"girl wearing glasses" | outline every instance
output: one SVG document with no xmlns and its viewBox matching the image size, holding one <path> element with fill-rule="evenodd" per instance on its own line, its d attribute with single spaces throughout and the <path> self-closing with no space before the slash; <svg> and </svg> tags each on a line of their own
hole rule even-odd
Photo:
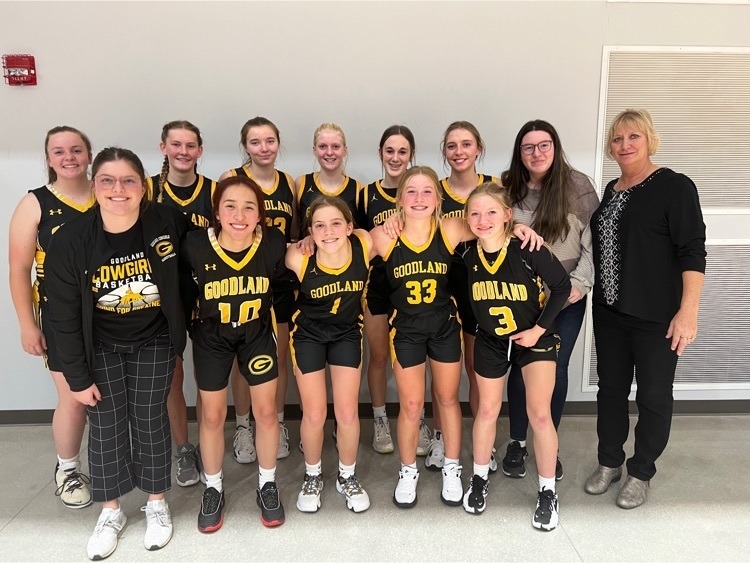
<svg viewBox="0 0 750 563">
<path fill-rule="evenodd" d="M 171 485 L 172 450 L 167 403 L 177 356 L 182 354 L 186 343 L 185 312 L 192 309 L 192 299 L 180 300 L 193 281 L 179 266 L 179 241 L 189 228 L 189 221 L 178 210 L 148 201 L 145 172 L 139 157 L 125 148 L 106 148 L 97 155 L 92 165 L 93 189 L 98 206 L 91 212 L 62 226 L 53 237 L 45 265 L 49 293 L 50 315 L 58 346 L 59 363 L 75 399 L 87 407 L 90 428 L 88 450 L 93 500 L 104 505 L 86 549 L 91 560 L 103 559 L 113 553 L 127 520 L 118 499 L 136 487 L 147 493 L 145 546 L 149 551 L 164 547 L 172 537 L 172 521 L 164 495 Z"/>
<path fill-rule="evenodd" d="M 445 196 L 442 203 L 442 213 L 444 217 L 464 217 L 464 209 L 468 196 L 480 185 L 489 181 L 498 181 L 491 176 L 477 173 L 476 164 L 481 158 L 485 150 L 485 144 L 477 128 L 469 121 L 457 121 L 450 124 L 444 134 L 441 144 L 441 151 L 444 163 L 450 167 L 450 175 L 440 181 Z M 473 364 L 474 335 L 477 327 L 477 322 L 472 311 L 470 298 L 466 286 L 467 271 L 461 256 L 465 249 L 465 245 L 459 244 L 455 252 L 453 264 L 449 274 L 449 289 L 456 302 L 462 326 L 464 347 L 464 362 L 469 381 L 469 400 L 472 413 L 476 415 L 478 400 L 478 392 Z M 439 470 L 443 467 L 444 447 L 442 438 L 439 409 L 433 408 L 435 435 L 429 443 L 425 465 L 428 469 Z M 491 461 L 491 471 L 496 471 L 497 465 L 493 454 Z M 429 437 L 429 428 L 423 427 L 426 432 L 420 433 L 420 438 L 425 434 Z M 433 396 L 433 405 L 437 404 Z"/>
<path fill-rule="evenodd" d="M 599 203 L 594 187 L 588 177 L 572 168 L 566 158 L 557 132 L 551 124 L 540 119 L 525 123 L 516 136 L 510 167 L 502 175 L 502 185 L 509 189 L 515 220 L 530 226 L 542 236 L 568 272 L 572 286 L 566 307 L 557 316 L 555 323 L 561 341 L 556 370 L 555 388 L 551 400 L 552 421 L 558 429 L 566 400 L 568 381 L 568 364 L 585 315 L 586 297 L 593 284 L 592 242 L 589 220 Z M 502 464 L 505 476 L 520 478 L 525 476 L 526 439 L 528 426 L 527 401 L 524 382 L 520 367 L 513 364 L 508 380 L 508 395 L 510 426 L 510 440 Z M 558 480 L 563 478 L 562 464 L 558 458 L 554 477 Z"/>
<path fill-rule="evenodd" d="M 62 373 L 62 367 L 57 354 L 57 345 L 48 321 L 49 315 L 48 291 L 45 283 L 44 268 L 45 259 L 52 235 L 60 226 L 85 212 L 95 203 L 87 173 L 92 157 L 91 144 L 87 136 L 78 130 L 68 126 L 59 126 L 48 131 L 45 141 L 45 157 L 48 173 L 48 184 L 30 191 L 21 199 L 11 219 L 9 237 L 10 290 L 20 325 L 22 347 L 27 353 L 43 357 L 57 389 L 58 401 L 53 417 L 52 428 L 57 458 L 55 471 L 56 493 L 67 508 L 84 508 L 92 503 L 87 477 L 81 473 L 79 454 L 86 418 L 85 407 L 74 398 Z M 33 285 L 29 283 L 29 273 L 36 261 L 36 280 Z"/>
<path fill-rule="evenodd" d="M 210 225 L 211 211 L 211 196 L 215 188 L 215 182 L 197 172 L 197 162 L 203 154 L 203 142 L 200 130 L 189 121 L 178 120 L 166 123 L 162 128 L 160 149 L 164 157 L 161 173 L 147 179 L 149 194 L 152 200 L 174 207 L 183 212 L 196 227 L 206 228 Z M 171 388 L 168 406 L 172 435 L 176 448 L 176 483 L 181 486 L 189 486 L 197 483 L 199 479 L 196 448 L 188 441 L 187 408 L 183 392 L 184 372 L 182 359 L 178 357 Z"/>
<path fill-rule="evenodd" d="M 220 176 L 220 180 L 230 177 L 245 177 L 254 180 L 263 190 L 266 226 L 275 228 L 280 231 L 288 243 L 297 240 L 299 229 L 295 185 L 292 176 L 275 168 L 280 146 L 280 132 L 276 125 L 265 117 L 257 116 L 247 121 L 241 128 L 240 145 L 247 157 L 242 166 L 225 172 Z M 294 310 L 295 292 L 299 286 L 293 273 L 285 269 L 284 274 L 275 281 L 273 289 L 273 308 L 277 325 L 278 343 L 278 370 L 276 404 L 279 432 L 277 459 L 287 458 L 290 454 L 288 431 L 284 423 L 284 410 L 286 399 L 288 376 L 288 361 L 289 324 Z M 251 399 L 248 386 L 238 369 L 234 368 L 231 380 L 236 415 L 233 454 L 237 463 L 253 463 L 256 459 L 254 430 L 250 422 Z"/>
</svg>

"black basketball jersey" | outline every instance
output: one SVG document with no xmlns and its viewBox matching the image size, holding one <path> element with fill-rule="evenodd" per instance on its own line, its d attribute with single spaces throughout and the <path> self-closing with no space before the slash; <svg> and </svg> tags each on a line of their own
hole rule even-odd
<svg viewBox="0 0 750 563">
<path fill-rule="evenodd" d="M 364 187 L 363 192 L 361 197 L 364 208 L 364 213 L 367 219 L 366 229 L 371 230 L 375 227 L 383 223 L 389 216 L 395 212 L 396 206 L 396 188 L 385 188 L 382 184 L 382 180 L 378 180 Z"/>
<path fill-rule="evenodd" d="M 298 194 L 298 204 L 300 221 L 304 233 L 309 225 L 309 219 L 307 216 L 307 211 L 312 202 L 320 195 L 336 196 L 342 199 L 349 207 L 355 220 L 355 227 L 357 222 L 360 193 L 361 188 L 358 182 L 352 178 L 346 176 L 338 189 L 330 193 L 325 191 L 323 187 L 318 183 L 318 173 L 313 173 L 304 175 L 304 181 L 302 189 Z"/>
<path fill-rule="evenodd" d="M 185 243 L 185 254 L 190 263 L 199 288 L 199 315 L 201 319 L 209 319 L 238 326 L 262 318 L 272 307 L 271 283 L 276 273 L 283 268 L 286 245 L 281 234 L 275 229 L 267 229 L 264 234 L 258 226 L 253 244 L 241 255 L 227 251 L 220 246 L 213 228 L 195 230 L 188 233 Z"/>
<path fill-rule="evenodd" d="M 267 189 L 261 186 L 265 197 L 264 206 L 266 213 L 266 222 L 269 227 L 276 227 L 285 237 L 287 243 L 291 243 L 291 232 L 293 212 L 293 208 L 296 204 L 294 179 L 287 173 L 276 171 L 274 185 Z M 250 169 L 245 166 L 231 170 L 231 174 L 235 176 L 244 176 L 255 180 Z"/>
<path fill-rule="evenodd" d="M 212 223 L 213 216 L 212 207 L 212 196 L 216 186 L 216 182 L 202 175 L 198 174 L 195 181 L 190 186 L 174 186 L 165 181 L 160 191 L 159 186 L 159 175 L 154 176 L 147 179 L 148 191 L 152 200 L 172 206 L 183 212 L 193 224 L 201 228 L 208 228 Z"/>
<path fill-rule="evenodd" d="M 464 210 L 466 202 L 466 198 L 462 198 L 453 192 L 450 186 L 448 177 L 441 180 L 441 184 L 443 191 L 443 200 L 441 210 L 443 217 L 464 217 Z M 490 181 L 498 183 L 498 179 L 488 175 L 478 174 L 478 181 L 477 186 Z"/>
<path fill-rule="evenodd" d="M 79 216 L 91 208 L 96 200 L 92 193 L 89 200 L 83 205 L 78 204 L 63 194 L 59 192 L 51 185 L 46 185 L 30 191 L 38 200 L 41 210 L 37 236 L 35 259 L 36 269 L 36 278 L 39 283 L 40 295 L 44 277 L 44 264 L 47 252 L 53 233 L 65 223 Z M 45 300 L 47 298 L 41 295 Z"/>
<path fill-rule="evenodd" d="M 317 252 L 309 257 L 305 256 L 301 267 L 302 277 L 300 284 L 300 290 L 297 300 L 297 309 L 306 317 L 330 324 L 350 324 L 363 321 L 363 304 L 369 271 L 368 251 L 364 240 L 355 233 L 348 237 L 351 250 L 351 258 L 345 265 L 338 269 L 327 268 L 317 261 Z"/>
<path fill-rule="evenodd" d="M 534 252 L 521 248 L 521 241 L 511 236 L 491 264 L 478 241 L 469 242 L 464 258 L 468 271 L 468 284 L 472 308 L 480 329 L 494 336 L 506 337 L 517 332 L 531 328 L 536 324 L 547 329 L 548 334 L 555 318 L 566 302 L 570 289 L 567 272 L 546 246 Z M 546 297 L 543 287 L 543 280 L 549 285 L 552 295 L 549 305 L 545 307 Z"/>
<path fill-rule="evenodd" d="M 386 266 L 386 272 L 391 291 L 390 299 L 392 307 L 403 313 L 414 315 L 434 312 L 435 309 L 448 307 L 450 296 L 448 288 L 448 273 L 451 263 L 452 249 L 439 225 L 436 225 L 425 244 L 419 247 L 408 241 L 403 234 L 397 239 L 393 241 L 384 259 Z"/>
</svg>

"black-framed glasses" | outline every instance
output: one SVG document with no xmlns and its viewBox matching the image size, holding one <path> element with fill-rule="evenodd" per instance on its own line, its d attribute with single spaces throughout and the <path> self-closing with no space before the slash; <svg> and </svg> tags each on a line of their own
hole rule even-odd
<svg viewBox="0 0 750 563">
<path fill-rule="evenodd" d="M 549 152 L 553 145 L 553 140 L 546 140 L 536 144 L 524 144 L 520 146 L 521 152 L 526 155 L 532 155 L 537 148 L 542 153 Z"/>
</svg>

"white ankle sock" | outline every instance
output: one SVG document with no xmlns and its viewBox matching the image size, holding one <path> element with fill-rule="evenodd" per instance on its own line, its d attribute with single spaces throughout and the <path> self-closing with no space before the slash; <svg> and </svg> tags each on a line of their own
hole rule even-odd
<svg viewBox="0 0 750 563">
<path fill-rule="evenodd" d="M 249 428 L 250 422 L 250 413 L 248 412 L 247 414 L 243 415 L 236 415 L 236 426 L 241 426 L 247 428 Z"/>
<path fill-rule="evenodd" d="M 353 465 L 344 465 L 339 459 L 339 474 L 342 478 L 347 479 L 355 473 L 356 464 L 356 460 Z"/>
<path fill-rule="evenodd" d="M 526 447 L 526 440 L 512 440 L 518 442 L 521 447 Z"/>
<path fill-rule="evenodd" d="M 489 471 L 489 464 L 482 465 L 475 463 L 473 465 L 473 473 L 481 477 L 486 480 L 488 479 Z"/>
<path fill-rule="evenodd" d="M 59 468 L 66 472 L 76 470 L 80 470 L 80 463 L 79 456 L 77 455 L 70 459 L 64 459 L 59 456 L 57 456 Z"/>
<path fill-rule="evenodd" d="M 216 474 L 205 474 L 206 480 L 206 488 L 214 487 L 218 492 L 223 492 L 223 472 L 221 471 Z"/>
<path fill-rule="evenodd" d="M 259 488 L 262 488 L 266 483 L 275 481 L 276 466 L 269 469 L 265 469 L 259 466 Z"/>
<path fill-rule="evenodd" d="M 550 478 L 545 478 L 540 475 L 539 478 L 539 491 L 541 491 L 545 488 L 555 493 L 555 479 L 554 475 Z"/>
<path fill-rule="evenodd" d="M 279 413 L 277 413 L 278 421 L 279 423 L 283 423 L 284 421 L 284 413 L 283 411 Z"/>
<path fill-rule="evenodd" d="M 320 459 L 317 463 L 313 464 L 309 464 L 305 463 L 306 474 L 313 476 L 321 475 L 322 471 L 322 462 Z"/>
<path fill-rule="evenodd" d="M 445 457 L 444 460 L 444 467 L 447 467 L 452 464 L 457 466 L 458 464 L 459 466 L 459 460 L 457 459 L 453 459 Z"/>
<path fill-rule="evenodd" d="M 410 464 L 405 464 L 401 463 L 401 470 L 403 471 L 407 469 L 411 472 L 418 472 L 416 461 L 414 463 Z"/>
<path fill-rule="evenodd" d="M 373 416 L 376 418 L 381 418 L 386 417 L 386 408 L 384 404 L 382 407 L 377 407 L 373 406 Z"/>
</svg>

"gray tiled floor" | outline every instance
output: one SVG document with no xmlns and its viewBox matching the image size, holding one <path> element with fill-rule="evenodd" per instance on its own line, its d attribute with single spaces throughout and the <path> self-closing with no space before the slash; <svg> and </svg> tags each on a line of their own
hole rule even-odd
<svg viewBox="0 0 750 563">
<path fill-rule="evenodd" d="M 562 560 L 566 561 L 633 560 L 750 560 L 750 485 L 747 468 L 750 463 L 750 416 L 683 416 L 675 417 L 670 445 L 660 461 L 647 504 L 631 512 L 615 507 L 616 487 L 597 498 L 583 493 L 582 482 L 595 465 L 595 417 L 566 417 L 561 434 L 560 449 L 567 476 L 557 485 L 561 503 L 561 526 L 551 533 L 540 533 L 529 525 L 535 500 L 536 476 L 533 454 L 528 462 L 529 474 L 524 480 L 511 480 L 497 474 L 491 480 L 487 511 L 479 517 L 445 506 L 439 501 L 440 474 L 421 470 L 418 507 L 408 511 L 398 509 L 390 502 L 399 462 L 396 455 L 379 456 L 368 446 L 372 436 L 372 421 L 364 420 L 358 474 L 372 498 L 372 509 L 357 515 L 347 511 L 333 484 L 337 457 L 329 437 L 323 459 L 326 484 L 321 511 L 314 515 L 298 513 L 294 505 L 304 465 L 297 447 L 298 423 L 288 423 L 294 447 L 291 457 L 278 463 L 278 476 L 288 522 L 279 529 L 265 529 L 260 522 L 253 492 L 257 483 L 257 465 L 240 466 L 227 454 L 225 465 L 227 503 L 224 528 L 212 535 L 198 534 L 195 523 L 202 486 L 172 490 L 168 497 L 176 529 L 172 542 L 160 552 L 147 552 L 143 547 L 144 518 L 139 509 L 146 497 L 138 491 L 127 495 L 123 503 L 129 521 L 112 561 L 289 560 Z M 95 507 L 77 511 L 65 509 L 54 495 L 52 438 L 50 427 L 0 427 L 0 476 L 4 492 L 0 508 L 0 560 L 85 560 L 85 543 L 99 513 Z M 465 419 L 464 481 L 470 472 L 470 421 Z M 502 451 L 507 437 L 507 420 L 502 418 L 497 443 Z M 227 443 L 231 443 L 232 427 L 227 426 Z"/>
</svg>

